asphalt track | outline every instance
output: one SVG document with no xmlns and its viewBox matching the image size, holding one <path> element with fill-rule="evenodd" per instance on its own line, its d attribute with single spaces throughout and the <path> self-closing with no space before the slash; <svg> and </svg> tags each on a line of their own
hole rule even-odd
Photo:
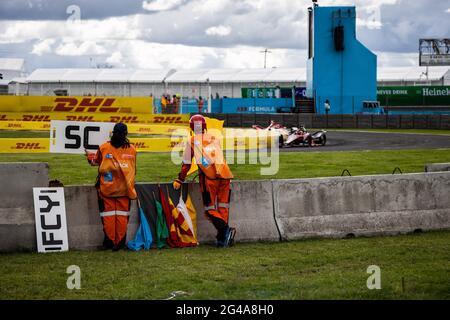
<svg viewBox="0 0 450 320">
<path fill-rule="evenodd" d="M 281 149 L 282 152 L 311 152 L 344 151 L 386 150 L 429 149 L 433 149 L 450 148 L 450 135 L 411 134 L 395 133 L 364 132 L 354 131 L 350 132 L 336 131 L 327 131 L 327 144 L 323 147 L 290 147 Z"/>
</svg>

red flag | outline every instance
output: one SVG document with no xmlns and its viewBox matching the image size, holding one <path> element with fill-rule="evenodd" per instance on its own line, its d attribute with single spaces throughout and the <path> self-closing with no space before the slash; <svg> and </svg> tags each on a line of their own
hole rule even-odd
<svg viewBox="0 0 450 320">
<path fill-rule="evenodd" d="M 161 187 L 159 187 L 160 197 L 161 203 L 166 220 L 167 225 L 169 232 L 169 236 L 167 240 L 168 245 L 173 248 L 191 247 L 197 245 L 197 241 L 190 241 L 194 236 L 186 222 L 182 214 L 180 214 L 170 198 L 168 194 L 166 197 L 166 195 Z"/>
<path fill-rule="evenodd" d="M 179 246 L 178 243 L 178 236 L 176 230 L 173 230 L 174 225 L 175 226 L 171 208 L 170 207 L 169 202 L 161 186 L 159 186 L 159 190 L 161 203 L 169 232 L 169 236 L 167 240 L 168 245 L 173 248 Z"/>
</svg>

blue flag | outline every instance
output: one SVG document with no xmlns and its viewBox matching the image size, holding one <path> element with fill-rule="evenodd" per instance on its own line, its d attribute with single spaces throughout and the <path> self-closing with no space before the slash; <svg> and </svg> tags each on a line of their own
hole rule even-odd
<svg viewBox="0 0 450 320">
<path fill-rule="evenodd" d="M 146 251 L 150 249 L 153 241 L 151 230 L 146 218 L 144 212 L 142 208 L 139 208 L 140 220 L 140 224 L 135 236 L 134 240 L 129 241 L 128 243 L 128 247 L 130 250 L 137 251 L 141 250 L 143 247 Z"/>
</svg>

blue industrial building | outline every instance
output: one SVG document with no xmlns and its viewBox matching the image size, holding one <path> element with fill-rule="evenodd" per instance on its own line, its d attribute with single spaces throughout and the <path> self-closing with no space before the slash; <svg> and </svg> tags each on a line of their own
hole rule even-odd
<svg viewBox="0 0 450 320">
<path fill-rule="evenodd" d="M 351 114 L 367 112 L 374 112 L 375 110 L 364 107 L 364 102 L 373 102 L 377 100 L 377 56 L 358 41 L 356 34 L 356 7 L 321 7 L 316 5 L 309 9 L 309 58 L 307 62 L 307 96 L 315 101 L 315 111 L 319 114 L 325 114 L 324 103 L 328 100 L 331 106 L 330 114 Z"/>
</svg>

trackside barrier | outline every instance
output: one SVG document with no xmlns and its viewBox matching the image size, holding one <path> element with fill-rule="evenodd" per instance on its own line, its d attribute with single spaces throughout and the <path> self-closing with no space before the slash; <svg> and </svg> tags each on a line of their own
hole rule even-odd
<svg viewBox="0 0 450 320">
<path fill-rule="evenodd" d="M 6 138 L 4 139 L 0 139 L 0 153 L 50 153 L 50 140 L 47 138 Z M 171 138 L 131 138 L 130 142 L 134 144 L 138 152 L 161 152 L 182 151 L 184 147 L 184 142 L 183 138 L 169 139 Z"/>
<path fill-rule="evenodd" d="M 297 127 L 303 124 L 306 128 L 321 129 L 327 128 L 334 129 L 433 129 L 450 130 L 450 115 L 368 115 L 364 114 L 350 115 L 331 115 L 305 114 L 225 114 L 213 113 L 208 115 L 209 117 L 224 120 L 225 127 L 250 127 L 254 124 L 266 127 L 270 124 L 270 119 L 289 127 Z"/>
<path fill-rule="evenodd" d="M 169 138 L 165 137 L 145 138 L 134 137 L 130 138 L 130 142 L 136 146 L 138 152 L 156 152 L 160 153 L 177 152 L 182 152 L 184 149 L 186 138 L 179 136 L 175 136 Z M 5 153 L 46 153 L 50 152 L 50 138 L 0 138 L 0 154 Z M 271 138 L 261 139 L 255 136 L 235 136 L 237 137 L 223 138 L 222 143 L 223 149 L 232 151 L 235 150 L 254 150 L 258 148 L 270 148 L 271 142 Z"/>
<path fill-rule="evenodd" d="M 290 240 L 317 237 L 334 237 L 343 238 L 350 235 L 360 236 L 389 235 L 413 232 L 417 230 L 450 230 L 450 172 L 433 173 L 355 177 L 290 180 L 241 181 L 233 181 L 230 214 L 230 224 L 237 228 L 236 241 L 269 241 Z M 1 163 L 0 168 L 0 176 L 7 178 L 11 183 L 0 185 L 0 252 L 36 249 L 32 187 L 44 187 L 48 181 L 48 168 L 46 164 Z M 102 245 L 103 237 L 95 188 L 90 186 L 65 186 L 65 196 L 69 243 L 69 249 L 95 249 Z M 201 244 L 215 241 L 215 231 L 203 214 L 203 207 L 198 184 L 185 184 L 184 195 L 190 194 L 197 212 L 198 235 Z M 128 233 L 128 239 L 133 239 L 138 223 L 136 208 L 133 204 Z M 156 191 L 159 184 L 137 184 L 138 193 L 141 188 Z M 170 195 L 176 206 L 180 195 L 169 186 Z M 154 212 L 147 218 L 154 229 L 155 217 Z"/>
<path fill-rule="evenodd" d="M 350 234 L 361 236 L 385 235 L 411 232 L 417 229 L 428 230 L 450 229 L 450 223 L 450 173 L 441 173 L 415 174 L 352 177 L 274 181 L 274 208 L 276 219 L 283 239 L 290 240 L 312 237 L 344 237 Z"/>
<path fill-rule="evenodd" d="M 86 112 L 82 113 L 46 112 L 0 112 L 0 122 L 41 122 L 48 123 L 52 120 L 81 121 L 96 122 L 114 122 L 112 123 L 123 122 L 129 124 L 149 124 L 185 126 L 189 125 L 189 115 L 161 115 L 137 113 L 133 114 L 121 113 L 90 113 Z"/>
<path fill-rule="evenodd" d="M 153 113 L 153 97 L 129 97 L 107 96 L 0 96 L 0 112 L 37 112 L 92 113 L 144 113 L 149 114 Z"/>
<path fill-rule="evenodd" d="M 131 134 L 154 135 L 171 135 L 180 128 L 184 128 L 188 129 L 187 125 L 176 124 L 172 125 L 154 124 L 128 124 L 128 132 Z M 51 126 L 49 122 L 38 122 L 16 121 L 0 121 L 0 130 L 23 131 L 23 130 L 34 131 L 49 131 Z"/>
<path fill-rule="evenodd" d="M 440 163 L 436 164 L 430 164 L 426 165 L 425 170 L 425 172 L 443 172 L 450 171 L 450 163 Z"/>
</svg>

